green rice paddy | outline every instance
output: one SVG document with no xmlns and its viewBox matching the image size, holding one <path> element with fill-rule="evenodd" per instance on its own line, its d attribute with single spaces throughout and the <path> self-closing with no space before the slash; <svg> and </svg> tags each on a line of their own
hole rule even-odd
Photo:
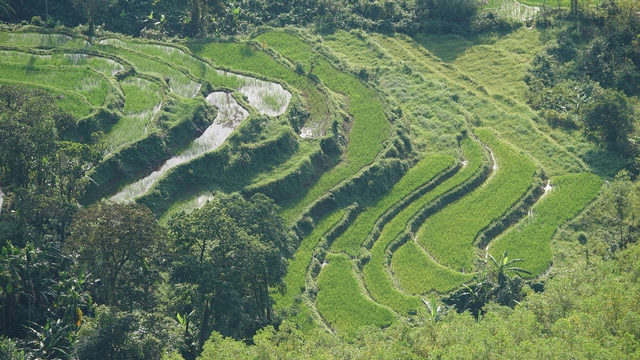
<svg viewBox="0 0 640 360">
<path fill-rule="evenodd" d="M 603 181 L 595 174 L 610 174 L 620 161 L 612 158 L 604 165 L 590 162 L 589 153 L 598 149 L 576 133 L 549 129 L 525 103 L 523 78 L 534 55 L 547 45 L 540 30 L 523 28 L 508 33 L 467 36 L 426 34 L 417 36 L 370 34 L 358 30 L 340 31 L 322 37 L 294 29 L 262 32 L 251 39 L 230 42 L 166 43 L 119 37 L 100 38 L 91 43 L 81 37 L 0 30 L 0 83 L 23 84 L 44 89 L 52 95 L 61 108 L 86 121 L 98 112 L 107 109 L 116 117 L 105 131 L 105 162 L 157 135 L 162 141 L 140 169 L 125 168 L 121 186 L 134 182 L 162 164 L 154 156 L 168 157 L 172 151 L 187 147 L 211 120 L 185 125 L 211 89 L 238 90 L 253 78 L 275 82 L 292 92 L 300 107 L 292 125 L 290 113 L 253 120 L 233 142 L 237 152 L 210 158 L 229 160 L 226 164 L 206 163 L 222 172 L 234 167 L 250 175 L 232 184 L 208 182 L 182 198 L 166 196 L 168 213 L 195 208 L 212 197 L 220 188 L 233 189 L 249 194 L 259 190 L 281 195 L 282 215 L 292 225 L 321 198 L 385 155 L 385 141 L 401 127 L 411 139 L 412 150 L 398 160 L 414 165 L 394 186 L 364 209 L 330 245 L 325 237 L 345 218 L 345 209 L 327 211 L 309 226 L 289 264 L 285 292 L 274 295 L 276 310 L 287 315 L 302 328 L 319 325 L 351 339 L 362 326 L 388 327 L 400 316 L 414 315 L 422 305 L 421 296 L 448 293 L 473 278 L 485 253 L 474 244 L 478 234 L 504 215 L 530 190 L 537 170 L 549 175 L 552 188 L 534 204 L 528 215 L 489 242 L 488 253 L 495 256 L 508 249 L 510 258 L 524 258 L 522 265 L 536 276 L 546 273 L 553 259 L 550 244 L 558 228 L 574 217 L 598 195 Z M 251 163 L 253 152 L 284 134 L 294 135 L 292 128 L 304 135 L 288 144 L 292 150 L 271 162 Z M 490 0 L 486 6 L 516 18 L 528 18 L 543 1 Z M 320 138 L 333 136 L 342 142 L 344 153 L 333 159 L 322 153 Z M 289 100 L 272 93 L 263 94 L 265 108 L 276 109 Z M 172 180 L 191 176 L 202 167 L 179 166 L 172 170 Z M 498 167 L 482 185 L 489 156 L 482 143 L 493 153 Z M 238 100 L 255 117 L 258 113 L 246 99 Z M 569 6 L 566 0 L 548 6 Z"/>
<path fill-rule="evenodd" d="M 333 244 L 331 249 L 335 252 L 344 252 L 353 257 L 357 255 L 366 238 L 374 227 L 377 220 L 389 209 L 411 193 L 427 183 L 440 173 L 453 164 L 454 159 L 448 156 L 438 155 L 426 157 L 416 164 L 390 191 L 387 195 L 379 200 L 369 208 L 358 216 L 343 235 L 338 238 Z"/>
<path fill-rule="evenodd" d="M 392 257 L 393 274 L 389 273 L 387 256 L 391 255 L 389 247 L 407 228 L 412 218 L 422 209 L 440 196 L 460 185 L 482 170 L 484 150 L 477 142 L 467 139 L 460 142 L 465 161 L 465 166 L 453 176 L 412 203 L 382 228 L 379 238 L 374 244 L 371 250 L 371 260 L 363 267 L 363 275 L 368 290 L 376 301 L 389 307 L 402 314 L 416 309 L 420 304 L 419 299 L 402 292 L 394 283 L 394 276 L 401 288 L 410 294 L 420 294 L 433 290 L 444 292 L 448 289 L 454 288 L 464 281 L 468 280 L 468 276 L 461 276 L 457 273 L 441 267 L 435 267 L 439 272 L 424 273 L 436 264 L 418 247 L 411 241 L 401 247 Z M 413 285 L 420 286 L 426 283 L 431 283 L 433 287 L 425 291 L 415 291 Z M 425 263 L 430 267 L 416 266 L 417 263 Z"/>
</svg>

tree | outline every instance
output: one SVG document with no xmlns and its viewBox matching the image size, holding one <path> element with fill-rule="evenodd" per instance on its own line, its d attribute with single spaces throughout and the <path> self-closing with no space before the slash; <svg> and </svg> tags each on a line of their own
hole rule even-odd
<svg viewBox="0 0 640 360">
<path fill-rule="evenodd" d="M 45 234 L 63 241 L 67 231 L 67 225 L 77 208 L 76 198 L 81 192 L 88 179 L 84 175 L 102 156 L 95 146 L 60 140 L 60 136 L 70 132 L 75 128 L 76 122 L 72 116 L 57 107 L 53 98 L 43 91 L 15 85 L 0 85 L 0 177 L 0 185 L 7 194 L 5 205 L 6 210 L 0 216 L 0 226 L 5 229 L 0 240 L 12 239 L 15 244 L 22 246 L 28 241 L 39 242 Z"/>
<path fill-rule="evenodd" d="M 207 22 L 210 17 L 211 12 L 216 13 L 219 11 L 219 0 L 190 0 L 190 12 L 189 29 L 192 37 L 202 36 L 206 35 L 206 28 Z"/>
<path fill-rule="evenodd" d="M 15 85 L 0 85 L 0 147 L 0 184 L 16 187 L 24 187 L 32 185 L 42 190 L 46 185 L 46 177 L 50 171 L 52 160 L 57 149 L 58 125 L 64 127 L 63 123 L 68 121 L 66 114 L 57 109 L 53 99 L 45 92 Z"/>
<path fill-rule="evenodd" d="M 95 16 L 98 11 L 103 10 L 111 4 L 113 0 L 71 0 L 74 6 L 83 12 L 86 17 L 88 21 L 88 31 L 87 35 L 92 37 L 95 33 L 95 29 L 94 20 Z"/>
<path fill-rule="evenodd" d="M 165 256 L 165 236 L 154 215 L 147 207 L 136 203 L 124 204 L 100 203 L 80 211 L 74 216 L 70 235 L 64 247 L 66 253 L 76 259 L 79 268 L 91 275 L 90 291 L 95 302 L 115 307 L 122 310 L 127 310 L 135 307 L 149 309 L 154 305 L 155 290 L 161 279 L 160 274 L 162 262 Z"/>
<path fill-rule="evenodd" d="M 623 153 L 627 153 L 629 149 L 629 136 L 634 130 L 635 111 L 634 107 L 626 96 L 621 92 L 610 89 L 596 88 L 592 96 L 592 100 L 583 106 L 583 121 L 587 134 L 591 136 L 600 142 L 605 143 L 608 148 L 619 151 Z"/>
<path fill-rule="evenodd" d="M 77 331 L 77 338 L 74 344 L 75 356 L 69 358 L 77 359 L 106 360 L 160 359 L 163 352 L 171 352 L 180 346 L 180 339 L 173 320 L 165 316 L 156 309 L 151 313 L 137 310 L 131 311 L 120 311 L 116 308 L 100 305 L 95 308 L 94 317 L 86 319 L 84 325 Z"/>
<path fill-rule="evenodd" d="M 433 19 L 442 20 L 448 22 L 462 22 L 466 21 L 477 13 L 478 5 L 476 0 L 419 0 L 416 2 L 417 12 L 426 14 L 426 17 Z"/>
<path fill-rule="evenodd" d="M 23 247 L 17 247 L 9 243 L 2 247 L 0 255 L 0 304 L 2 311 L 0 324 L 2 335 L 33 340 L 33 335 L 44 334 L 50 330 L 55 330 L 64 337 L 77 329 L 78 315 L 87 310 L 87 298 L 82 285 L 69 279 L 69 273 L 66 272 L 69 260 L 59 252 L 58 243 L 54 242 L 38 247 L 29 242 Z M 68 295 L 76 297 L 76 301 L 72 302 L 62 300 Z M 44 330 L 48 321 L 51 325 Z M 62 319 L 59 323 L 53 319 Z M 56 324 L 60 326 L 51 326 Z"/>
<path fill-rule="evenodd" d="M 504 306 L 514 307 L 516 303 L 522 300 L 522 283 L 520 276 L 524 274 L 531 275 L 531 272 L 521 268 L 512 266 L 517 263 L 525 261 L 521 259 L 508 259 L 508 250 L 505 250 L 498 261 L 491 254 L 489 257 L 493 266 L 490 271 L 490 280 L 494 285 L 492 295 L 496 302 Z M 513 278 L 507 273 L 514 273 L 518 276 Z"/>
<path fill-rule="evenodd" d="M 575 16 L 578 14 L 578 0 L 571 0 L 570 6 L 571 14 Z"/>
<path fill-rule="evenodd" d="M 632 241 L 633 237 L 633 231 L 636 229 L 637 215 L 640 208 L 640 201 L 638 197 L 638 189 L 631 180 L 626 170 L 621 170 L 616 176 L 614 181 L 610 183 L 608 188 L 604 192 L 603 201 L 608 214 L 614 214 L 610 218 L 611 223 L 616 225 L 618 229 L 618 240 L 614 248 L 625 248 L 628 243 Z"/>
<path fill-rule="evenodd" d="M 0 0 L 0 12 L 5 12 L 3 13 L 8 14 L 11 12 L 15 13 L 14 9 L 9 5 L 7 0 Z"/>
<path fill-rule="evenodd" d="M 260 194 L 254 195 L 249 202 L 237 194 L 229 195 L 221 194 L 201 208 L 189 214 L 182 213 L 175 216 L 169 221 L 170 235 L 175 251 L 171 280 L 177 289 L 189 291 L 190 302 L 186 301 L 178 312 L 184 314 L 196 310 L 199 326 L 196 345 L 200 349 L 213 330 L 235 338 L 249 338 L 260 328 L 274 322 L 268 288 L 281 284 L 286 271 L 285 257 L 289 252 L 289 241 L 283 219 L 277 215 L 277 208 L 273 201 Z"/>
</svg>

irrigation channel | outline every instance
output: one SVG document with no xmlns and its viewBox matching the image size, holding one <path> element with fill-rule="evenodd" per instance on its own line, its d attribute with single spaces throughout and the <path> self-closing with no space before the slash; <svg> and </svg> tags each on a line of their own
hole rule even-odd
<svg viewBox="0 0 640 360">
<path fill-rule="evenodd" d="M 218 148 L 248 116 L 249 112 L 237 103 L 231 94 L 222 91 L 209 94 L 205 100 L 218 109 L 218 114 L 213 122 L 200 137 L 195 140 L 185 151 L 165 162 L 161 168 L 140 180 L 128 185 L 110 199 L 116 202 L 126 202 L 146 193 L 154 183 L 162 177 L 167 171 L 176 166 L 191 160 L 200 155 Z M 243 84 L 238 90 L 247 97 L 250 104 L 263 114 L 274 116 L 280 115 L 285 112 L 292 94 L 278 84 L 233 74 L 241 79 Z M 275 104 L 273 100 L 269 102 L 268 98 L 275 99 Z"/>
</svg>

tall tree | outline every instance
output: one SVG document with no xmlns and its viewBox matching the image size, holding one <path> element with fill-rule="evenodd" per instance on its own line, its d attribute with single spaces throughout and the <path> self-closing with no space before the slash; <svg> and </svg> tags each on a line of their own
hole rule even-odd
<svg viewBox="0 0 640 360">
<path fill-rule="evenodd" d="M 94 19 L 97 12 L 103 10 L 111 4 L 113 0 L 71 0 L 75 7 L 82 11 L 86 17 L 88 22 L 88 31 L 87 35 L 92 37 L 95 33 L 95 28 Z"/>
<path fill-rule="evenodd" d="M 190 0 L 190 14 L 189 29 L 192 37 L 206 36 L 206 29 L 208 21 L 220 11 L 219 6 L 220 8 L 219 0 Z"/>
<path fill-rule="evenodd" d="M 200 349 L 213 330 L 238 338 L 250 337 L 260 327 L 273 322 L 269 287 L 280 284 L 286 270 L 285 257 L 288 253 L 289 241 L 282 218 L 278 216 L 273 201 L 262 195 L 256 195 L 249 201 L 244 200 L 239 194 L 221 195 L 190 214 L 179 214 L 170 219 L 169 226 L 175 254 L 171 278 L 177 289 L 190 289 L 192 302 L 184 304 L 185 308 L 178 311 L 185 314 L 195 308 L 199 322 L 199 328 L 196 346 Z"/>
<path fill-rule="evenodd" d="M 72 132 L 76 124 L 74 118 L 57 107 L 53 98 L 43 91 L 14 85 L 0 85 L 0 167 L 0 185 L 7 195 L 4 204 L 5 211 L 0 214 L 0 240 L 12 240 L 14 244 L 22 246 L 28 241 L 39 243 L 45 234 L 51 239 L 64 240 L 71 217 L 77 209 L 76 198 L 88 180 L 83 175 L 100 159 L 101 153 L 93 146 L 61 140 L 60 134 Z"/>
<path fill-rule="evenodd" d="M 136 203 L 124 204 L 100 203 L 82 210 L 75 215 L 70 235 L 64 248 L 67 253 L 76 259 L 79 267 L 91 275 L 90 291 L 95 302 L 115 307 L 122 310 L 137 308 L 149 309 L 154 306 L 155 290 L 161 279 L 160 275 L 161 265 L 165 255 L 165 236 L 154 215 L 147 207 Z"/>
<path fill-rule="evenodd" d="M 618 228 L 617 243 L 611 245 L 615 248 L 624 248 L 629 242 L 633 241 L 633 233 L 637 228 L 638 214 L 640 210 L 640 200 L 638 197 L 638 187 L 630 180 L 629 173 L 625 170 L 621 170 L 616 176 L 614 181 L 609 184 L 608 188 L 604 191 L 602 200 L 608 215 L 608 220 Z"/>
</svg>

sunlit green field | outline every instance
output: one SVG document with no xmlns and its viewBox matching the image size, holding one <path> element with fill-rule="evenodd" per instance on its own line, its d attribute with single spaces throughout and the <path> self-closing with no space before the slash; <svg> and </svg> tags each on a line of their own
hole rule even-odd
<svg viewBox="0 0 640 360">
<path fill-rule="evenodd" d="M 89 131 L 101 130 L 105 157 L 90 176 L 105 184 L 115 183 L 109 194 L 155 171 L 186 148 L 215 120 L 204 114 L 217 114 L 204 100 L 211 91 L 238 91 L 250 79 L 273 82 L 290 91 L 293 99 L 288 111 L 278 116 L 263 115 L 244 95 L 232 94 L 250 114 L 247 121 L 230 132 L 223 146 L 169 170 L 145 196 L 156 201 L 163 224 L 169 215 L 192 210 L 221 191 L 238 191 L 248 196 L 259 190 L 279 195 L 278 202 L 297 245 L 281 292 L 273 294 L 276 309 L 304 330 L 319 326 L 351 339 L 362 326 L 388 327 L 400 317 L 411 316 L 423 307 L 423 296 L 443 296 L 470 281 L 482 268 L 487 248 L 479 248 L 475 238 L 515 207 L 539 183 L 538 176 L 549 176 L 552 189 L 527 208 L 529 215 L 519 218 L 493 239 L 487 239 L 489 254 L 498 257 L 507 249 L 511 258 L 524 258 L 522 265 L 536 276 L 546 273 L 554 257 L 550 247 L 558 228 L 577 215 L 599 194 L 603 176 L 613 176 L 623 161 L 603 153 L 604 160 L 593 160 L 598 148 L 577 132 L 549 128 L 526 103 L 524 78 L 534 55 L 546 46 L 550 34 L 535 28 L 523 27 L 510 32 L 469 36 L 424 34 L 413 37 L 339 30 L 325 36 L 299 29 L 265 30 L 248 39 L 225 42 L 161 42 L 112 36 L 91 41 L 69 35 L 0 32 L 0 84 L 24 84 L 46 90 Z M 318 200 L 336 197 L 340 188 L 383 159 L 394 159 L 405 174 L 386 187 L 389 191 L 374 198 L 358 199 L 359 189 L 349 189 L 353 194 L 347 209 L 324 208 Z M 483 7 L 526 20 L 542 5 L 568 7 L 568 1 L 490 1 Z M 324 153 L 322 138 L 338 143 L 343 154 L 332 157 Z M 284 100 L 276 94 L 263 94 L 265 106 L 276 110 Z M 389 152 L 400 133 L 407 138 L 406 153 Z"/>
</svg>

